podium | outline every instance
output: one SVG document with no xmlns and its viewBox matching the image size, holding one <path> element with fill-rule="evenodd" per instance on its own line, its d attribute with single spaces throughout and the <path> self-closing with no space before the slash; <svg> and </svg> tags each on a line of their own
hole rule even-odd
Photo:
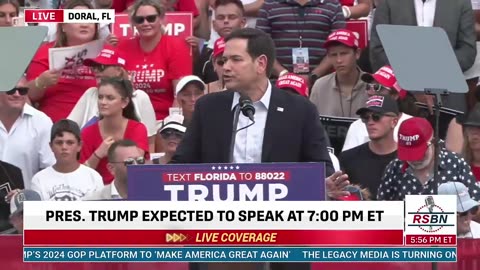
<svg viewBox="0 0 480 270">
<path fill-rule="evenodd" d="M 325 163 L 263 163 L 261 164 L 207 164 L 169 165 L 165 166 L 151 165 L 143 165 L 129 166 L 127 170 L 128 174 L 128 199 L 136 201 L 142 200 L 171 201 L 196 201 L 200 200 L 213 201 L 223 201 L 227 200 L 240 201 L 252 200 L 257 201 L 269 200 L 284 201 L 322 201 L 326 199 L 325 182 Z M 189 269 L 194 270 L 265 270 L 270 269 L 277 270 L 305 270 L 310 269 L 310 263 L 278 263 L 270 265 L 269 263 L 191 263 Z M 219 180 L 219 176 L 224 180 Z M 233 190 L 233 194 L 229 191 Z"/>
</svg>

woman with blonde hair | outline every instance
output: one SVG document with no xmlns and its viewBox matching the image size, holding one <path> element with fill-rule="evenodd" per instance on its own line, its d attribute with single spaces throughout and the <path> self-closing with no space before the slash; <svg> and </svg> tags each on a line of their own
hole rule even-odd
<svg viewBox="0 0 480 270">
<path fill-rule="evenodd" d="M 114 47 L 106 46 L 96 58 L 92 59 L 85 59 L 84 65 L 91 67 L 99 82 L 105 78 L 121 78 L 127 80 L 131 77 L 124 68 L 126 63 L 124 58 Z M 98 106 L 98 87 L 91 87 L 84 93 L 71 112 L 67 119 L 75 121 L 81 128 L 85 128 L 92 124 L 96 123 L 100 118 Z M 157 132 L 155 114 L 152 104 L 148 95 L 143 91 L 134 89 L 132 97 L 132 102 L 134 106 L 136 115 L 138 118 L 147 128 L 149 139 L 149 148 L 150 152 L 154 153 L 155 137 Z"/>
<path fill-rule="evenodd" d="M 172 105 L 174 101 L 174 90 L 180 78 L 192 74 L 192 63 L 190 47 L 186 41 L 178 37 L 170 36 L 165 35 L 164 24 L 165 26 L 165 8 L 158 1 L 152 0 L 138 0 L 132 7 L 131 17 L 131 22 L 138 32 L 137 36 L 131 39 L 125 40 L 121 40 L 118 44 L 118 49 L 123 52 L 126 58 L 126 70 L 134 74 L 132 79 L 135 89 L 140 89 L 145 91 L 149 96 L 155 110 L 157 123 L 157 127 L 160 128 L 161 122 L 169 113 L 169 109 Z M 157 149 L 162 147 L 158 146 Z"/>
<path fill-rule="evenodd" d="M 50 70 L 49 51 L 52 48 L 57 48 L 81 45 L 98 39 L 98 24 L 86 23 L 59 23 L 57 31 L 57 39 L 53 42 L 44 43 L 39 49 L 31 62 L 26 75 L 28 82 L 29 91 L 28 95 L 32 103 L 38 103 L 38 108 L 45 113 L 55 122 L 61 119 L 66 118 L 84 92 L 89 88 L 96 85 L 95 77 L 90 68 L 83 65 L 83 59 L 79 58 L 71 59 L 62 70 Z M 85 0 L 71 0 L 66 5 L 65 9 L 92 9 L 90 2 Z"/>
</svg>

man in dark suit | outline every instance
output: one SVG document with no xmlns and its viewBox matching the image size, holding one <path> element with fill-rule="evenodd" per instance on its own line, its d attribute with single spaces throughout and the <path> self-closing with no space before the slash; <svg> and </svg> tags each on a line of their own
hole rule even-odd
<svg viewBox="0 0 480 270">
<path fill-rule="evenodd" d="M 471 0 L 411 0 L 382 0 L 376 8 L 373 22 L 371 30 L 370 49 L 370 59 L 373 70 L 377 70 L 381 67 L 389 63 L 375 26 L 382 24 L 439 27 L 445 30 L 462 71 L 464 72 L 470 68 L 474 63 L 476 55 L 476 44 L 475 19 L 471 4 Z M 446 102 L 446 106 L 464 111 L 466 108 L 466 101 L 463 94 L 460 95 L 454 94 L 449 96 Z M 420 42 L 411 40 L 403 42 Z M 477 84 L 473 82 L 473 87 Z"/>
<path fill-rule="evenodd" d="M 339 172 L 335 173 L 328 153 L 324 131 L 315 106 L 307 98 L 274 88 L 268 79 L 272 71 L 275 58 L 275 48 L 272 39 L 263 31 L 250 28 L 244 28 L 234 32 L 227 38 L 224 54 L 224 79 L 227 91 L 209 94 L 201 98 L 197 102 L 191 123 L 171 162 L 176 163 L 227 163 L 231 161 L 230 146 L 234 115 L 239 113 L 236 106 L 241 95 L 246 95 L 251 99 L 255 108 L 255 121 L 253 125 L 237 133 L 233 153 L 233 163 L 284 162 L 326 162 L 326 182 L 328 195 L 332 197 L 341 196 L 348 193 L 341 190 L 348 184 L 347 177 Z M 309 264 L 272 264 L 273 269 L 309 269 Z M 253 123 L 240 113 L 237 130 Z"/>
</svg>

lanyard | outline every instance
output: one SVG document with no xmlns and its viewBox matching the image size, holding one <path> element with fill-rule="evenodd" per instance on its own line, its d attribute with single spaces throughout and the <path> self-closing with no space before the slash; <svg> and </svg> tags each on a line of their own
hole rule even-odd
<svg viewBox="0 0 480 270">
<path fill-rule="evenodd" d="M 293 8 L 292 6 L 292 11 L 295 16 L 296 23 L 299 36 L 299 48 L 302 48 L 303 42 L 303 34 L 304 28 L 306 24 L 306 17 L 308 14 L 307 10 L 308 11 L 306 6 L 297 6 L 297 11 L 294 6 Z M 303 24 L 301 26 L 303 27 L 300 27 L 299 18 L 300 16 L 303 20 Z"/>
</svg>

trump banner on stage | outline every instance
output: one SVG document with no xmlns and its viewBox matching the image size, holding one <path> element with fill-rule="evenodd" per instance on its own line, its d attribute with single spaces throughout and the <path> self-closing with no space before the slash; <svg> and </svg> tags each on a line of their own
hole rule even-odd
<svg viewBox="0 0 480 270">
<path fill-rule="evenodd" d="M 277 163 L 275 164 L 230 164 L 170 165 L 166 166 L 150 165 L 140 165 L 127 167 L 129 183 L 128 188 L 129 200 L 183 201 L 320 201 L 325 200 L 325 163 Z"/>
</svg>

